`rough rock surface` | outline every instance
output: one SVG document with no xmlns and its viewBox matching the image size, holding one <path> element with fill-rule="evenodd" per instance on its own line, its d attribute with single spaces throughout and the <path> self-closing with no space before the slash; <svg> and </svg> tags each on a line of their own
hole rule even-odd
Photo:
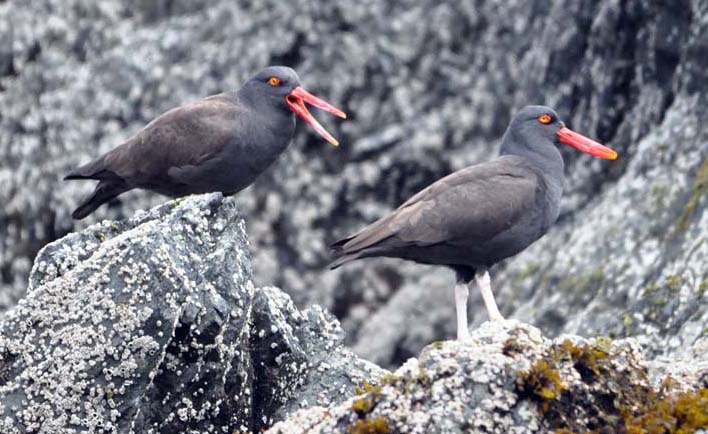
<svg viewBox="0 0 708 434">
<path fill-rule="evenodd" d="M 336 320 L 316 307 L 299 313 L 288 296 L 275 288 L 254 289 L 244 221 L 238 216 L 234 201 L 215 193 L 171 202 L 123 222 L 107 221 L 48 245 L 39 254 L 32 273 L 28 293 L 0 322 L 0 433 L 224 433 L 257 431 L 302 404 L 304 397 L 317 404 L 335 404 L 352 394 L 355 387 L 367 378 L 379 378 L 385 371 L 361 360 L 342 347 L 343 333 Z M 326 372 L 331 378 L 321 385 L 316 374 Z"/>
<path fill-rule="evenodd" d="M 611 164 L 567 151 L 568 174 L 561 221 L 539 245 L 493 272 L 503 313 L 541 326 L 546 333 L 638 335 L 648 349 L 671 356 L 706 334 L 706 176 L 708 103 L 706 93 L 708 10 L 705 0 L 687 0 L 676 4 L 644 0 L 558 1 L 457 2 L 385 1 L 313 3 L 309 1 L 155 1 L 12 0 L 0 3 L 0 265 L 0 306 L 11 306 L 23 295 L 34 255 L 44 244 L 80 227 L 70 220 L 69 212 L 91 187 L 83 183 L 62 183 L 59 178 L 70 169 L 111 148 L 157 114 L 180 103 L 238 85 L 245 77 L 267 64 L 285 63 L 299 70 L 305 86 L 348 111 L 351 120 L 330 127 L 343 143 L 337 151 L 301 127 L 293 146 L 252 189 L 237 196 L 241 207 L 250 215 L 249 230 L 254 247 L 256 283 L 285 287 L 300 306 L 318 302 L 339 317 L 356 352 L 385 365 L 397 365 L 432 340 L 453 336 L 452 273 L 389 260 L 371 261 L 328 273 L 326 244 L 387 212 L 424 185 L 453 170 L 490 157 L 512 113 L 529 102 L 553 105 L 571 127 L 618 148 L 622 158 Z M 130 216 L 135 210 L 164 200 L 151 194 L 131 193 L 89 221 Z M 481 301 L 475 292 L 470 314 L 476 323 L 485 319 Z"/>
<path fill-rule="evenodd" d="M 588 340 L 575 336 L 564 336 L 552 341 L 546 338 L 534 327 L 514 321 L 482 324 L 467 341 L 438 342 L 426 347 L 417 359 L 411 359 L 377 385 L 365 384 L 357 395 L 337 406 L 326 408 L 318 406 L 302 410 L 268 430 L 267 434 L 291 434 L 344 433 L 367 434 L 406 433 L 461 433 L 630 432 L 671 432 L 694 433 L 699 428 L 708 428 L 708 382 L 687 383 L 677 379 L 653 381 L 647 364 L 633 340 L 612 341 L 606 338 Z"/>
</svg>

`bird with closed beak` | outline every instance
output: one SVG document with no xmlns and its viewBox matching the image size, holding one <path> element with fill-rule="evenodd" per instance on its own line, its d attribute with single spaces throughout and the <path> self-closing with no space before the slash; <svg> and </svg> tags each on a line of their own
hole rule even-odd
<svg viewBox="0 0 708 434">
<path fill-rule="evenodd" d="M 462 169 L 439 180 L 413 196 L 394 211 L 355 234 L 332 244 L 335 260 L 331 266 L 335 268 L 358 259 L 372 257 L 390 257 L 406 259 L 425 264 L 443 265 L 452 268 L 456 274 L 455 298 L 457 317 L 457 338 L 468 338 L 467 310 L 468 286 L 476 279 L 491 320 L 503 320 L 494 299 L 488 269 L 499 261 L 517 254 L 543 236 L 555 222 L 559 214 L 564 164 L 558 145 L 564 144 L 596 157 L 611 160 L 618 158 L 615 151 L 567 128 L 553 109 L 543 106 L 526 106 L 515 115 L 503 136 L 499 158 Z"/>
</svg>

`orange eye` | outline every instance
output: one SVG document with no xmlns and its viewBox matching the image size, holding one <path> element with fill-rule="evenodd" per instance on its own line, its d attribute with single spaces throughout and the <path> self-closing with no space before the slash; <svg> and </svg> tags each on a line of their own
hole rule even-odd
<svg viewBox="0 0 708 434">
<path fill-rule="evenodd" d="M 544 114 L 538 117 L 538 121 L 543 124 L 547 124 L 551 123 L 552 119 L 552 117 L 551 116 L 547 114 Z"/>
<path fill-rule="evenodd" d="M 277 77 L 273 76 L 268 79 L 269 86 L 270 84 L 272 87 L 276 87 L 280 85 L 281 84 L 281 80 Z"/>
</svg>

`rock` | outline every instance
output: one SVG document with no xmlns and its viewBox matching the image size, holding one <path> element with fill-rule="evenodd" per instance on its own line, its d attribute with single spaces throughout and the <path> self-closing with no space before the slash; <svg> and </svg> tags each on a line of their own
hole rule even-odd
<svg viewBox="0 0 708 434">
<path fill-rule="evenodd" d="M 251 360 L 246 351 L 250 336 L 248 324 L 253 290 L 243 221 L 238 217 L 233 203 L 216 194 L 164 205 L 121 224 L 106 222 L 51 244 L 38 255 L 28 295 L 4 318 L 0 327 L 0 351 L 6 375 L 0 394 L 3 432 L 71 433 L 76 432 L 178 432 L 224 426 L 234 429 L 249 425 L 251 391 L 253 382 Z"/>
<path fill-rule="evenodd" d="M 637 335 L 647 350 L 673 358 L 706 333 L 706 189 L 702 169 L 708 156 L 706 86 L 708 15 L 703 0 L 686 0 L 680 8 L 669 2 L 559 0 L 528 7 L 528 2 L 439 2 L 407 1 L 327 3 L 229 0 L 152 2 L 107 0 L 89 5 L 80 0 L 37 0 L 0 3 L 0 203 L 0 309 L 6 309 L 23 296 L 35 254 L 47 243 L 85 226 L 71 221 L 69 213 L 91 185 L 59 181 L 66 172 L 117 145 L 156 115 L 178 104 L 239 85 L 250 74 L 268 64 L 284 63 L 297 68 L 305 86 L 348 111 L 350 121 L 327 125 L 343 144 L 334 151 L 304 127 L 299 129 L 291 149 L 237 201 L 249 219 L 256 286 L 277 285 L 286 289 L 300 307 L 318 302 L 341 319 L 353 348 L 367 359 L 396 367 L 432 340 L 453 337 L 452 272 L 374 259 L 330 272 L 326 244 L 387 213 L 420 188 L 451 171 L 491 157 L 512 114 L 528 102 L 553 105 L 572 128 L 617 147 L 622 158 L 610 164 L 566 150 L 568 167 L 561 221 L 537 246 L 492 272 L 503 314 L 536 324 L 551 336 L 563 333 Z M 133 192 L 88 220 L 123 219 L 165 199 L 149 194 Z M 477 325 L 487 318 L 475 290 L 469 315 Z M 388 322 L 399 324 L 395 330 L 383 329 Z"/>
<path fill-rule="evenodd" d="M 343 331 L 336 319 L 316 305 L 302 312 L 297 309 L 290 297 L 277 288 L 263 288 L 258 290 L 254 299 L 253 331 L 257 337 L 252 344 L 254 367 L 258 380 L 254 385 L 254 408 L 261 412 L 254 415 L 257 421 L 263 420 L 262 426 L 271 426 L 274 420 L 280 420 L 298 409 L 315 405 L 326 406 L 336 405 L 349 397 L 357 387 L 367 381 L 379 381 L 388 371 L 359 358 L 341 345 L 344 339 Z"/>
<path fill-rule="evenodd" d="M 343 333 L 336 320 L 317 307 L 299 313 L 288 296 L 276 288 L 254 289 L 244 221 L 240 218 L 233 200 L 214 194 L 173 201 L 120 223 L 107 221 L 50 244 L 40 252 L 32 272 L 28 294 L 0 322 L 0 431 L 7 434 L 31 432 L 51 434 L 78 433 L 213 433 L 257 431 L 303 403 L 304 398 L 319 404 L 340 403 L 365 379 L 378 379 L 386 372 L 363 361 L 342 347 Z M 329 375 L 326 381 L 320 378 L 325 371 Z"/>
<path fill-rule="evenodd" d="M 549 341 L 534 327 L 514 321 L 482 324 L 467 341 L 436 342 L 425 348 L 418 358 L 409 360 L 391 375 L 385 376 L 380 383 L 364 385 L 357 395 L 337 406 L 304 409 L 268 430 L 266 434 L 333 433 L 379 434 L 402 432 L 411 433 L 515 433 L 562 432 L 652 432 L 649 427 L 663 427 L 658 432 L 691 432 L 708 427 L 708 384 L 688 384 L 666 379 L 659 385 L 652 381 L 647 364 L 633 340 L 612 341 L 607 338 L 586 339 L 576 336 L 565 336 Z"/>
</svg>

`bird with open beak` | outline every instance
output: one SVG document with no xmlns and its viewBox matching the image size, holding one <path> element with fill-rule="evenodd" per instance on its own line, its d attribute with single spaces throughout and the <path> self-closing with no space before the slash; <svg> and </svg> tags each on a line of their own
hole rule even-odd
<svg viewBox="0 0 708 434">
<path fill-rule="evenodd" d="M 544 235 L 558 218 L 562 189 L 564 162 L 557 146 L 564 144 L 599 158 L 613 160 L 618 157 L 615 151 L 567 128 L 553 109 L 543 106 L 526 106 L 513 118 L 502 140 L 499 158 L 459 170 L 437 181 L 412 197 L 397 209 L 355 234 L 332 244 L 335 259 L 332 269 L 357 259 L 371 257 L 392 257 L 406 259 L 421 263 L 448 266 L 456 272 L 457 282 L 455 289 L 458 340 L 468 337 L 467 310 L 468 286 L 476 279 L 491 320 L 503 320 L 493 296 L 488 269 L 499 261 L 517 254 Z"/>
<path fill-rule="evenodd" d="M 221 192 L 228 195 L 235 194 L 248 186 L 277 159 L 291 141 L 295 128 L 295 114 L 303 120 L 332 145 L 337 146 L 339 142 L 311 115 L 306 103 L 344 119 L 346 114 L 302 88 L 297 73 L 289 67 L 275 66 L 266 68 L 247 81 L 239 90 L 211 96 L 168 111 L 151 122 L 122 144 L 97 159 L 74 170 L 65 179 L 90 179 L 99 181 L 94 190 L 71 215 L 76 219 L 82 219 L 96 210 L 99 206 L 132 189 L 148 189 L 171 197 L 210 192 Z"/>
</svg>

